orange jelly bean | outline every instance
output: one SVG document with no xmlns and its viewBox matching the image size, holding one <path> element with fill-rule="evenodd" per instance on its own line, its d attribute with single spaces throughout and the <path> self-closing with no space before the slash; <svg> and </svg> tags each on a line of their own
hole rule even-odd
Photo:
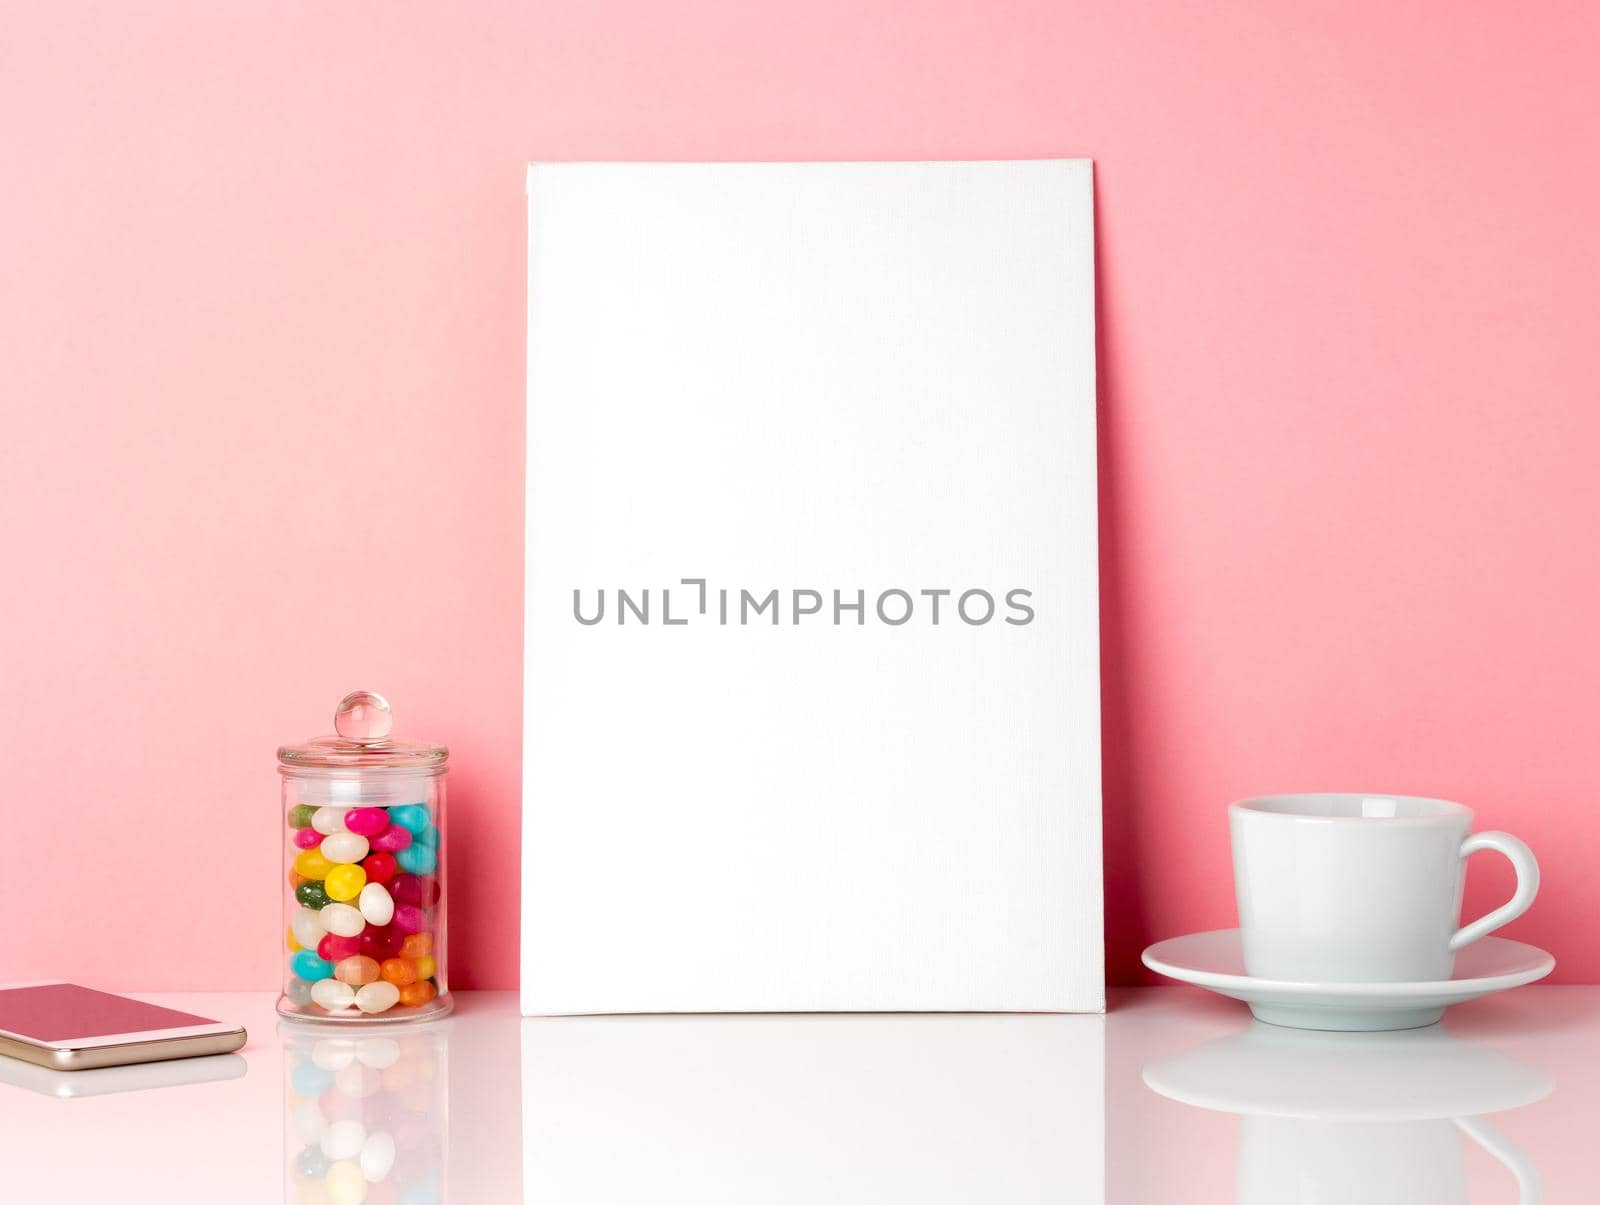
<svg viewBox="0 0 1600 1205">
<path fill-rule="evenodd" d="M 380 967 L 377 961 L 367 956 L 357 954 L 345 958 L 336 963 L 333 976 L 341 982 L 354 986 L 362 986 L 377 981 L 380 975 Z"/>
<path fill-rule="evenodd" d="M 402 988 L 415 983 L 418 978 L 417 969 L 412 959 L 396 957 L 383 960 L 380 972 L 383 979 L 390 983 Z"/>
<path fill-rule="evenodd" d="M 296 871 L 291 869 L 288 875 L 288 880 L 291 890 L 297 888 L 304 883 L 311 881 Z"/>
<path fill-rule="evenodd" d="M 422 981 L 409 984 L 401 988 L 399 1001 L 402 1006 L 416 1006 L 428 1003 L 435 998 L 437 993 L 434 984 L 428 981 Z"/>
<path fill-rule="evenodd" d="M 426 932 L 408 934 L 404 937 L 400 953 L 401 957 L 413 959 L 433 954 L 433 939 L 431 934 Z"/>
</svg>

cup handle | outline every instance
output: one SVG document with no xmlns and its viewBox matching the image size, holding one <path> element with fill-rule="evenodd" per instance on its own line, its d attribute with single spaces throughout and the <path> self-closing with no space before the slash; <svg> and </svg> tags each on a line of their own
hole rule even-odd
<svg viewBox="0 0 1600 1205">
<path fill-rule="evenodd" d="M 1512 1143 L 1488 1121 L 1480 1117 L 1457 1117 L 1452 1120 L 1454 1125 L 1509 1170 L 1517 1182 L 1519 1205 L 1538 1205 L 1543 1200 L 1542 1185 L 1537 1168 L 1526 1153 Z"/>
<path fill-rule="evenodd" d="M 1516 874 L 1516 888 L 1511 899 L 1505 904 L 1457 930 L 1448 943 L 1448 948 L 1453 952 L 1461 949 L 1522 915 L 1534 902 L 1540 883 L 1539 866 L 1530 848 L 1519 839 L 1505 832 L 1489 831 L 1469 835 L 1460 846 L 1460 857 L 1464 859 L 1481 850 L 1492 850 L 1500 853 L 1512 863 Z"/>
</svg>

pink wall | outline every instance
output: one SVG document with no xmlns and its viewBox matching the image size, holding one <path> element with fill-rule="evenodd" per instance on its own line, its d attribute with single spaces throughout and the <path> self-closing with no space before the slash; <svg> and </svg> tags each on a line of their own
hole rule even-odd
<svg viewBox="0 0 1600 1205">
<path fill-rule="evenodd" d="M 7 4 L 0 42 L 0 507 L 0 745 L 4 800 L 0 977 L 69 976 L 122 988 L 269 987 L 278 975 L 276 744 L 327 729 L 333 701 L 358 684 L 389 692 L 404 730 L 454 747 L 455 969 L 467 985 L 512 986 L 517 958 L 524 162 L 531 158 L 707 159 L 1091 156 L 1097 160 L 1101 269 L 1107 869 L 1111 977 L 1130 979 L 1145 941 L 1233 921 L 1223 803 L 1273 789 L 1382 789 L 1456 796 L 1532 843 L 1547 867 L 1544 897 L 1510 932 L 1553 948 L 1566 981 L 1600 980 L 1597 687 L 1600 196 L 1600 9 L 1585 3 L 1096 4 L 711 1 L 451 6 L 392 4 Z M 1510 876 L 1476 863 L 1468 908 L 1485 908 Z"/>
</svg>

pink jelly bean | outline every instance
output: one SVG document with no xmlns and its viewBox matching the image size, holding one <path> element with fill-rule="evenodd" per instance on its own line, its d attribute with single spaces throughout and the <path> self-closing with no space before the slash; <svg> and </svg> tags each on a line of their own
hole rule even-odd
<svg viewBox="0 0 1600 1205">
<path fill-rule="evenodd" d="M 407 874 L 400 874 L 394 879 L 390 887 L 390 895 L 399 903 L 427 907 L 437 903 L 441 894 L 440 886 L 436 878 L 429 876 L 418 876 Z"/>
<path fill-rule="evenodd" d="M 327 934 L 319 942 L 317 948 L 318 956 L 326 960 L 335 962 L 362 952 L 360 938 L 353 936 L 349 937 Z"/>
<path fill-rule="evenodd" d="M 370 838 L 375 836 L 390 826 L 389 818 L 385 809 L 373 807 L 357 807 L 347 812 L 345 816 L 345 824 L 348 831 Z"/>
<path fill-rule="evenodd" d="M 293 839 L 296 846 L 302 850 L 317 847 L 323 839 L 324 835 L 313 828 L 301 828 L 294 831 Z"/>
<path fill-rule="evenodd" d="M 392 924 L 395 929 L 404 934 L 421 932 L 427 929 L 427 919 L 422 909 L 414 905 L 400 904 L 395 907 Z"/>
<path fill-rule="evenodd" d="M 382 852 L 393 853 L 407 848 L 412 842 L 412 833 L 400 825 L 390 825 L 370 838 L 370 848 Z"/>
</svg>

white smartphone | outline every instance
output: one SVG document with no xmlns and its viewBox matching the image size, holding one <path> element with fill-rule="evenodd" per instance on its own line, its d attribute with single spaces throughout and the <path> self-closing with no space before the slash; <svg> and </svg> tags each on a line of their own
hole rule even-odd
<svg viewBox="0 0 1600 1205">
<path fill-rule="evenodd" d="M 68 983 L 52 982 L 0 988 L 0 1053 L 56 1070 L 73 1071 L 226 1053 L 239 1049 L 247 1041 L 244 1028 Z"/>
</svg>

